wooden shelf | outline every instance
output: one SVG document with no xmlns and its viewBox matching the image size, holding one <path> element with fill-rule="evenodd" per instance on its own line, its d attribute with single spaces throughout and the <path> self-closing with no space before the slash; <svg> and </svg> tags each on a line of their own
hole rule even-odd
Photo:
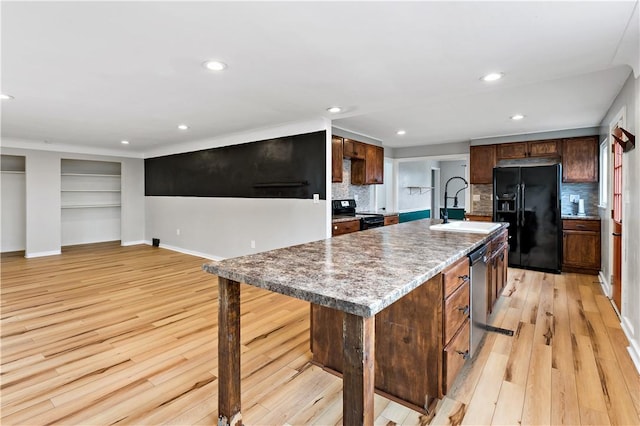
<svg viewBox="0 0 640 426">
<path fill-rule="evenodd" d="M 75 209 L 94 208 L 108 208 L 121 207 L 121 204 L 96 204 L 94 205 L 62 205 L 61 208 L 64 209 Z"/>
<path fill-rule="evenodd" d="M 404 187 L 409 189 L 409 194 L 412 195 L 417 192 L 422 195 L 423 191 L 427 192 L 433 190 L 433 187 L 415 186 L 406 186 L 408 187 Z"/>
<path fill-rule="evenodd" d="M 122 176 L 118 174 L 102 174 L 82 173 L 61 173 L 62 176 L 73 176 L 94 177 L 112 177 L 119 178 Z"/>
<path fill-rule="evenodd" d="M 61 190 L 61 192 L 106 192 L 119 193 L 122 191 L 118 190 L 98 189 L 77 189 L 72 190 Z"/>
</svg>

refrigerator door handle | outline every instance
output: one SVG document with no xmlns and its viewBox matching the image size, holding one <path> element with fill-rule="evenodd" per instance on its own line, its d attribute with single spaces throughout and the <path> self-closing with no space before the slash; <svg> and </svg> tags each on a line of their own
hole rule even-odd
<svg viewBox="0 0 640 426">
<path fill-rule="evenodd" d="M 520 225 L 523 226 L 525 225 L 525 184 L 524 181 L 521 185 L 521 218 Z"/>
<path fill-rule="evenodd" d="M 520 225 L 520 215 L 519 213 L 521 208 L 520 203 L 520 184 L 516 184 L 516 207 L 515 205 L 516 212 L 516 226 L 519 227 Z"/>
</svg>

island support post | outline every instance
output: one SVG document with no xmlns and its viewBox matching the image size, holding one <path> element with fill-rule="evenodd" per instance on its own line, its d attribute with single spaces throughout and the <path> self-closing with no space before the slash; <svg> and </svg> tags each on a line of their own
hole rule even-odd
<svg viewBox="0 0 640 426">
<path fill-rule="evenodd" d="M 344 345 L 343 350 L 344 362 L 343 385 L 343 424 L 349 426 L 363 425 L 368 426 L 373 425 L 374 406 L 375 316 L 365 317 L 345 313 L 343 324 Z M 241 408 L 240 367 L 240 283 L 218 276 L 219 290 L 218 336 L 218 371 L 219 375 L 218 394 L 218 426 L 242 426 Z"/>
<path fill-rule="evenodd" d="M 242 426 L 241 410 L 240 363 L 240 283 L 218 276 L 219 292 L 218 333 L 218 406 L 219 413 L 218 426 Z"/>
</svg>

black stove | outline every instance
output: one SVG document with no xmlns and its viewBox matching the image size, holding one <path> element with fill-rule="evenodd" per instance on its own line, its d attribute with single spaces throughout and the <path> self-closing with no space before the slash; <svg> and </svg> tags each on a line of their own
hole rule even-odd
<svg viewBox="0 0 640 426">
<path fill-rule="evenodd" d="M 360 229 L 362 230 L 384 226 L 384 215 L 372 213 L 356 213 L 356 203 L 354 199 L 345 199 L 343 200 L 332 200 L 332 213 L 333 217 L 354 217 L 360 219 Z"/>
</svg>

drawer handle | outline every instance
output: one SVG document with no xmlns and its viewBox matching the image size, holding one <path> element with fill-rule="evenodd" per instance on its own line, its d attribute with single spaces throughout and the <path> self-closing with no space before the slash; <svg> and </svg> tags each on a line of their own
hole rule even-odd
<svg viewBox="0 0 640 426">
<path fill-rule="evenodd" d="M 612 235 L 613 236 L 619 237 L 623 235 L 621 233 L 617 233 L 613 232 Z"/>
<path fill-rule="evenodd" d="M 470 355 L 468 350 L 463 352 L 464 351 L 460 351 L 456 350 L 456 354 L 457 353 L 462 356 L 464 360 L 465 360 L 469 359 Z"/>
<path fill-rule="evenodd" d="M 587 227 L 584 225 L 576 225 L 576 228 L 580 229 L 584 229 Z"/>
<path fill-rule="evenodd" d="M 337 224 L 335 227 L 334 225 L 334 230 L 337 230 L 338 228 Z"/>
<path fill-rule="evenodd" d="M 462 312 L 465 316 L 468 316 L 469 314 L 469 305 L 465 305 L 467 306 L 461 306 L 457 308 L 457 310 Z"/>
<path fill-rule="evenodd" d="M 468 280 L 470 279 L 469 275 L 465 275 L 467 274 L 458 276 L 458 278 L 462 280 L 462 282 L 470 281 Z"/>
</svg>

